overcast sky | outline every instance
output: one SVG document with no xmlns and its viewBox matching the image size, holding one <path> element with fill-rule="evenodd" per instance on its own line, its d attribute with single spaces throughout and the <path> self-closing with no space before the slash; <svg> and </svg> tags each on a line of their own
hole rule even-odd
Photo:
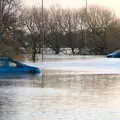
<svg viewBox="0 0 120 120">
<path fill-rule="evenodd" d="M 50 5 L 61 4 L 59 5 L 65 8 L 79 8 L 85 6 L 85 1 L 87 0 L 43 0 L 44 2 L 44 6 L 47 7 L 52 6 Z M 97 5 L 104 6 L 112 10 L 116 13 L 117 16 L 120 16 L 120 0 L 88 0 L 88 5 Z M 28 6 L 37 6 L 41 5 L 41 0 L 23 0 L 25 5 Z"/>
</svg>

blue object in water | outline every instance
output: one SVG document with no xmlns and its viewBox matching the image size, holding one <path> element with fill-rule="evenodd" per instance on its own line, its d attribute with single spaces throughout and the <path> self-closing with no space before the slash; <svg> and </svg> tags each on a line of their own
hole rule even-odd
<svg viewBox="0 0 120 120">
<path fill-rule="evenodd" d="M 40 71 L 39 68 L 27 65 L 20 62 L 12 59 L 10 58 L 0 58 L 0 74 L 8 73 L 9 74 L 34 74 L 42 72 Z"/>
<path fill-rule="evenodd" d="M 106 57 L 109 58 L 120 58 L 120 50 L 113 52 L 107 55 Z"/>
</svg>

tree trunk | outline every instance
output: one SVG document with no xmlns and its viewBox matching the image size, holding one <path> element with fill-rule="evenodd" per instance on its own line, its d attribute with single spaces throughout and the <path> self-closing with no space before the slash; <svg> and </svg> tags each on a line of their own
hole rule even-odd
<svg viewBox="0 0 120 120">
<path fill-rule="evenodd" d="M 33 39 L 33 43 L 32 54 L 32 58 L 33 62 L 36 62 L 36 52 L 37 54 L 36 47 L 36 43 Z"/>
<path fill-rule="evenodd" d="M 70 48 L 72 49 L 72 54 L 75 55 L 75 53 L 74 48 Z"/>
</svg>

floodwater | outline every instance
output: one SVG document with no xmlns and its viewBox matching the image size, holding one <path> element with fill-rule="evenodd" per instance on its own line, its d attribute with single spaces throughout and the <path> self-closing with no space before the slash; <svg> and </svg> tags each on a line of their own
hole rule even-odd
<svg viewBox="0 0 120 120">
<path fill-rule="evenodd" d="M 0 81 L 0 120 L 119 120 L 120 118 L 120 74 L 84 74 L 78 71 L 80 70 L 75 71 L 63 70 L 48 69 L 44 69 L 42 76 L 30 76 L 23 78 L 10 78 L 5 79 L 1 78 Z"/>
</svg>

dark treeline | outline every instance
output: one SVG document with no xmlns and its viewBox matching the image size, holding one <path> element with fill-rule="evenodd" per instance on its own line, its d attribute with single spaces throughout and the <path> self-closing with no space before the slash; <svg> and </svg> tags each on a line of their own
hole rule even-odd
<svg viewBox="0 0 120 120">
<path fill-rule="evenodd" d="M 25 54 L 30 54 L 33 61 L 34 59 L 35 62 L 36 54 L 41 53 L 43 45 L 43 36 L 44 38 L 44 47 L 53 49 L 56 55 L 60 53 L 61 48 L 71 48 L 73 55 L 78 54 L 86 54 L 103 55 L 120 48 L 120 21 L 113 12 L 103 7 L 97 6 L 89 6 L 86 12 L 85 8 L 75 9 L 63 9 L 59 6 L 55 6 L 48 9 L 44 9 L 43 18 L 42 15 L 42 9 L 37 7 L 31 8 L 23 8 L 22 3 L 18 0 L 1 0 L 0 3 L 0 42 L 1 40 L 0 49 L 0 56 L 14 57 L 18 56 L 22 56 Z M 77 48 L 77 53 L 76 51 Z"/>
</svg>

